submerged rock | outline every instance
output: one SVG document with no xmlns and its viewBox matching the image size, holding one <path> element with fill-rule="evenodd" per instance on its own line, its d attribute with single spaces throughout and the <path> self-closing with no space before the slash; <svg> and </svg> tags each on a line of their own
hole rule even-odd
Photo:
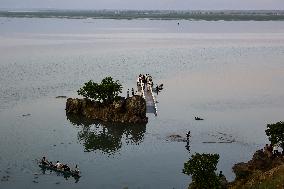
<svg viewBox="0 0 284 189">
<path fill-rule="evenodd" d="M 106 122 L 134 123 L 147 123 L 148 119 L 146 116 L 146 103 L 145 99 L 137 95 L 127 98 L 121 98 L 113 103 L 107 104 L 96 101 L 93 101 L 89 99 L 77 99 L 68 98 L 66 104 L 66 114 L 73 114 L 82 116 L 90 119 L 103 121 Z"/>
<path fill-rule="evenodd" d="M 56 98 L 67 98 L 67 96 L 56 96 Z"/>
<path fill-rule="evenodd" d="M 187 142 L 187 139 L 186 138 L 181 136 L 181 135 L 176 134 L 172 134 L 172 135 L 167 136 L 167 140 L 169 140 L 175 142 Z"/>
</svg>

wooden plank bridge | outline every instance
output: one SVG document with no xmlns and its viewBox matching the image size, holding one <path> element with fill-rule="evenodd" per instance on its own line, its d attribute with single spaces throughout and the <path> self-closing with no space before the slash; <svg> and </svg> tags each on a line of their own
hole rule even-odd
<svg viewBox="0 0 284 189">
<path fill-rule="evenodd" d="M 145 99 L 146 103 L 146 112 L 149 113 L 154 113 L 156 117 L 157 115 L 157 108 L 156 99 L 152 89 L 152 86 L 148 86 L 146 83 L 144 87 L 144 82 L 143 84 L 141 80 L 139 86 L 136 87 L 138 87 L 138 91 L 143 98 Z"/>
</svg>

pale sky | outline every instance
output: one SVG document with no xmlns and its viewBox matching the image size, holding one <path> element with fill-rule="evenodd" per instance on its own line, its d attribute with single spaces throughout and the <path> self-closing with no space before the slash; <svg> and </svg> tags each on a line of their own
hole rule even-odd
<svg viewBox="0 0 284 189">
<path fill-rule="evenodd" d="M 273 10 L 277 9 L 284 10 L 284 0 L 0 0 L 0 8 L 17 9 L 32 9 L 36 8 L 55 9 L 172 9 L 181 10 L 220 9 L 239 9 L 263 9 L 268 9 Z"/>
</svg>

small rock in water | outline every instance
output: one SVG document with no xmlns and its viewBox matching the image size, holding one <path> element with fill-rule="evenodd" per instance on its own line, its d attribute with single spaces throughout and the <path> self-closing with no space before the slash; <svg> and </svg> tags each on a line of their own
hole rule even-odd
<svg viewBox="0 0 284 189">
<path fill-rule="evenodd" d="M 9 176 L 3 176 L 1 179 L 1 181 L 8 181 L 9 180 Z"/>
<path fill-rule="evenodd" d="M 174 135 L 170 135 L 166 138 L 172 141 L 179 142 L 186 142 L 187 141 L 186 138 L 183 137 L 177 134 L 172 134 Z"/>
<path fill-rule="evenodd" d="M 38 183 L 38 181 L 33 180 L 33 183 Z"/>
<path fill-rule="evenodd" d="M 24 117 L 31 116 L 31 114 L 27 113 L 29 114 L 23 114 L 22 116 Z"/>
<path fill-rule="evenodd" d="M 67 96 L 58 96 L 55 98 L 67 98 Z"/>
<path fill-rule="evenodd" d="M 54 183 L 57 184 L 57 185 L 61 183 L 59 182 Z"/>
</svg>

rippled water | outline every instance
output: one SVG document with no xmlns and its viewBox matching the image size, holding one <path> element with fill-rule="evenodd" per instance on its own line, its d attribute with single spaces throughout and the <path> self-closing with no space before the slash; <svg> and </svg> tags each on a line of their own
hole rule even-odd
<svg viewBox="0 0 284 189">
<path fill-rule="evenodd" d="M 266 124 L 282 120 L 284 109 L 284 91 L 281 86 L 284 80 L 284 25 L 280 22 L 199 22 L 181 21 L 179 27 L 175 21 L 123 20 L 76 20 L 28 18 L 23 19 L 0 18 L 1 27 L 0 34 L 0 152 L 0 188 L 125 188 L 186 188 L 191 178 L 182 174 L 183 163 L 195 152 L 208 152 L 221 154 L 218 169 L 223 171 L 230 181 L 234 178 L 231 168 L 235 162 L 247 161 L 255 150 L 267 142 L 264 131 Z M 157 95 L 158 105 L 158 116 L 149 113 L 149 123 L 145 125 L 130 125 L 104 124 L 65 115 L 65 98 L 54 98 L 60 95 L 76 97 L 76 92 L 84 82 L 91 79 L 98 81 L 109 75 L 121 81 L 124 86 L 124 96 L 127 89 L 135 86 L 136 76 L 140 73 L 150 73 L 156 83 L 164 83 L 165 89 Z M 78 182 L 71 177 L 66 179 L 62 176 L 47 172 L 43 174 L 35 161 L 43 155 L 54 161 L 58 160 L 71 164 L 79 164 L 82 175 Z M 170 140 L 169 135 L 177 134 L 183 136 L 189 129 L 191 133 L 189 152 L 185 147 L 186 143 Z M 205 121 L 195 121 L 194 116 L 201 116 Z M 219 143 L 225 141 L 236 141 L 232 143 Z"/>
</svg>

